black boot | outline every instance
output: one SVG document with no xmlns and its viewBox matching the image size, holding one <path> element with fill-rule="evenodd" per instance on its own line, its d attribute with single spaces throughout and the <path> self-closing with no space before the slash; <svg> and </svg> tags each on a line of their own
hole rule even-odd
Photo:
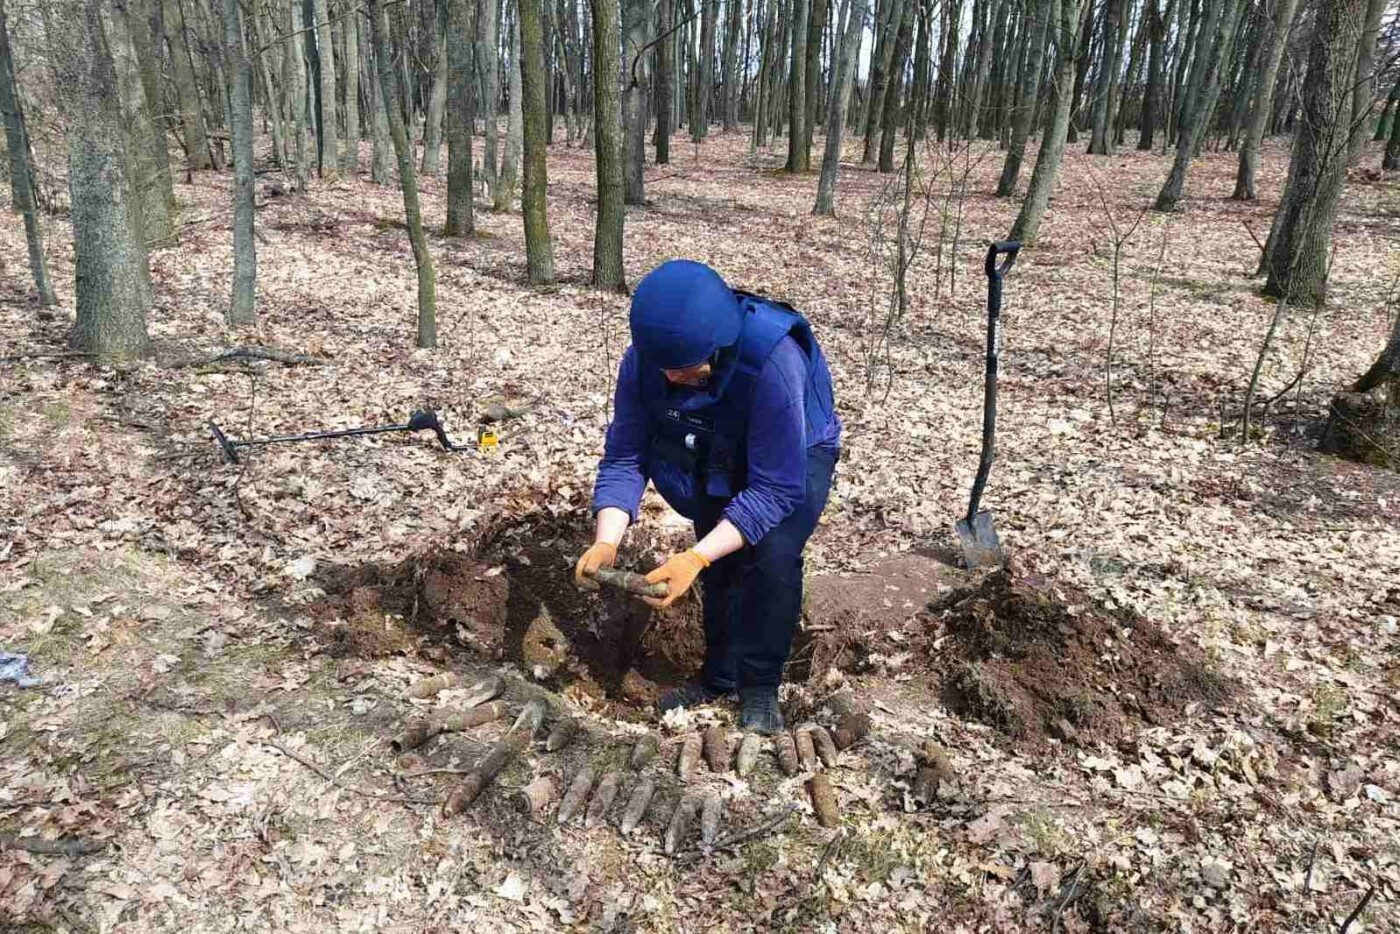
<svg viewBox="0 0 1400 934">
<path fill-rule="evenodd" d="M 741 729 L 767 735 L 779 733 L 785 728 L 775 687 L 757 687 L 740 689 L 741 709 Z"/>
<path fill-rule="evenodd" d="M 712 688 L 699 681 L 694 681 L 668 689 L 659 696 L 656 705 L 658 712 L 665 713 L 673 709 L 681 707 L 691 708 L 710 703 L 722 697 L 726 692 Z"/>
</svg>

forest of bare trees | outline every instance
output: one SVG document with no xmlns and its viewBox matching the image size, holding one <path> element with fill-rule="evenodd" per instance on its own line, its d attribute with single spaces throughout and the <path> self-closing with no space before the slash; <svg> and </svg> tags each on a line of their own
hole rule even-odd
<svg viewBox="0 0 1400 934">
<path fill-rule="evenodd" d="M 362 172 L 366 145 L 372 181 L 400 184 L 418 275 L 418 346 L 435 343 L 434 265 L 425 227 L 456 236 L 471 234 L 474 210 L 521 211 L 531 283 L 554 281 L 545 156 L 549 146 L 590 146 L 596 153 L 598 198 L 593 270 L 599 288 L 623 289 L 624 205 L 645 203 L 644 166 L 668 162 L 674 133 L 684 130 L 693 144 L 746 123 L 752 149 L 783 145 L 787 172 L 809 172 L 818 122 L 825 138 L 815 213 L 835 214 L 843 137 L 858 137 L 859 162 L 883 174 L 896 172 L 900 140 L 930 148 L 978 140 L 1003 151 L 997 196 L 1022 199 L 1010 236 L 1033 243 L 1056 189 L 1062 155 L 1071 145 L 1105 156 L 1128 144 L 1163 155 L 1158 212 L 1190 207 L 1192 164 L 1205 149 L 1239 152 L 1235 199 L 1256 199 L 1258 154 L 1265 138 L 1289 134 L 1293 150 L 1287 185 L 1259 266 L 1265 290 L 1286 306 L 1316 305 L 1326 298 L 1329 234 L 1341 188 L 1370 140 L 1383 141 L 1385 169 L 1400 163 L 1400 37 L 1386 0 L 941 0 L 637 0 L 193 0 L 5 0 L 0 27 L 0 104 L 4 109 L 12 203 L 25 222 L 35 292 L 48 303 L 56 287 L 45 270 L 44 214 L 65 200 L 72 210 L 78 261 L 74 346 L 108 357 L 142 352 L 150 293 L 145 254 L 180 237 L 173 177 L 233 170 L 235 278 L 226 313 L 231 324 L 256 321 L 255 175 L 277 174 L 288 191 Z M 36 121 L 67 140 L 67 195 L 35 164 L 27 128 Z M 442 142 L 447 144 L 447 217 L 423 217 L 415 176 L 440 174 Z"/>
</svg>

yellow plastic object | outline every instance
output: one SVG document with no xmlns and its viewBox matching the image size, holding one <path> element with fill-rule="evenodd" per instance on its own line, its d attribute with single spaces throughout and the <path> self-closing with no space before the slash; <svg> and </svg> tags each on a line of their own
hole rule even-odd
<svg viewBox="0 0 1400 934">
<path fill-rule="evenodd" d="M 497 450 L 499 446 L 499 439 L 497 433 L 492 429 L 486 426 L 479 426 L 477 434 L 478 451 L 485 452 L 489 452 Z"/>
</svg>

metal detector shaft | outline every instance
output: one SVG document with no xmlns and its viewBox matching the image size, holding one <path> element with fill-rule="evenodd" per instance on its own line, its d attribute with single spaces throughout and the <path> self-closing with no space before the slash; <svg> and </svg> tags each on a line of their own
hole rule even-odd
<svg viewBox="0 0 1400 934">
<path fill-rule="evenodd" d="M 459 449 L 448 438 L 435 412 L 430 409 L 413 412 L 408 423 L 385 426 L 372 426 L 348 429 L 319 431 L 292 435 L 273 436 L 265 438 L 238 440 L 228 438 L 217 424 L 211 420 L 209 426 L 214 437 L 230 462 L 239 463 L 237 448 L 379 434 L 408 431 L 432 430 L 443 449 L 450 451 Z"/>
<path fill-rule="evenodd" d="M 995 455 L 995 441 L 997 390 L 1001 336 L 1000 316 L 1003 278 L 1013 265 L 1021 246 L 1019 241 L 1001 241 L 990 244 L 985 262 L 985 269 L 988 280 L 988 309 L 982 438 L 980 459 L 971 494 L 966 520 L 970 524 L 974 521 Z M 999 264 L 997 259 L 1003 255 L 1007 258 Z"/>
</svg>

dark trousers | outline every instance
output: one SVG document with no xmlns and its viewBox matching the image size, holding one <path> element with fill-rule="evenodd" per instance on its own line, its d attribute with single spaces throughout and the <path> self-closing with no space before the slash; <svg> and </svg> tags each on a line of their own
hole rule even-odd
<svg viewBox="0 0 1400 934">
<path fill-rule="evenodd" d="M 707 651 L 701 678 L 708 687 L 726 692 L 739 688 L 778 686 L 802 609 L 803 577 L 803 551 L 826 505 L 838 452 L 817 446 L 807 451 L 806 495 L 802 503 L 759 541 L 713 563 L 699 576 L 703 586 L 703 612 Z M 703 502 L 696 525 L 697 538 L 704 538 L 722 519 L 727 500 L 716 499 Z"/>
</svg>

